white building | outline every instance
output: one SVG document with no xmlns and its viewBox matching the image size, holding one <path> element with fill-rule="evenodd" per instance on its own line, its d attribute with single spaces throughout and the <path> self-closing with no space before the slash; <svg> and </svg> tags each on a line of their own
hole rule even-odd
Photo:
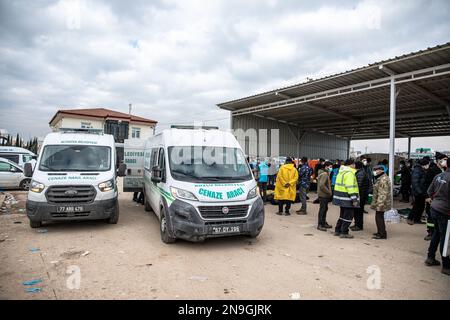
<svg viewBox="0 0 450 320">
<path fill-rule="evenodd" d="M 154 134 L 155 128 L 157 121 L 136 116 L 103 108 L 93 108 L 89 109 L 81 109 L 59 110 L 48 123 L 53 131 L 58 131 L 61 129 L 90 129 L 113 135 L 116 143 L 118 163 L 124 160 L 124 139 L 143 139 L 145 140 Z"/>
<path fill-rule="evenodd" d="M 58 131 L 62 128 L 79 129 L 91 129 L 114 135 L 116 143 L 123 143 L 124 139 L 136 138 L 141 139 L 146 139 L 154 134 L 154 131 L 157 121 L 140 117 L 102 108 L 94 108 L 90 109 L 82 109 L 60 110 L 54 115 L 49 124 L 53 131 Z"/>
</svg>

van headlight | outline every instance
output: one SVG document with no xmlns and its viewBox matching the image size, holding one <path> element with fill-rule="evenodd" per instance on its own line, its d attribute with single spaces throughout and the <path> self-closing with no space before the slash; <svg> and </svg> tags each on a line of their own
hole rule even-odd
<svg viewBox="0 0 450 320">
<path fill-rule="evenodd" d="M 247 196 L 247 200 L 250 199 L 251 199 L 257 196 L 257 187 L 255 186 L 254 188 L 249 191 Z"/>
<path fill-rule="evenodd" d="M 98 187 L 101 190 L 99 191 L 105 192 L 110 191 L 114 189 L 114 180 L 112 179 L 107 181 L 106 181 L 99 184 Z"/>
<path fill-rule="evenodd" d="M 176 187 L 172 187 L 170 188 L 172 196 L 177 199 L 182 199 L 194 201 L 198 201 L 197 197 L 192 193 L 188 191 L 182 189 L 174 188 Z"/>
<path fill-rule="evenodd" d="M 45 185 L 37 181 L 33 180 L 32 180 L 30 184 L 30 186 L 29 190 L 36 193 L 40 193 L 45 189 Z"/>
</svg>

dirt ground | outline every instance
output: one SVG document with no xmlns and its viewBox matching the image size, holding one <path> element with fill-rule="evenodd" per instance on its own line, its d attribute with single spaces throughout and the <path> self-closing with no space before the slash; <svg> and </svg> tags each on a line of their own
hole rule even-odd
<svg viewBox="0 0 450 320">
<path fill-rule="evenodd" d="M 23 209 L 26 195 L 23 191 L 12 192 L 20 202 L 7 213 L 0 213 L 0 299 L 260 299 L 450 299 L 450 277 L 440 274 L 440 267 L 425 267 L 424 262 L 429 241 L 424 241 L 425 225 L 408 226 L 403 220 L 400 224 L 388 225 L 388 240 L 372 240 L 371 235 L 375 230 L 373 210 L 365 216 L 365 232 L 354 232 L 355 239 L 339 239 L 330 233 L 315 230 L 318 206 L 310 202 L 307 216 L 292 215 L 288 217 L 275 215 L 276 206 L 266 205 L 266 221 L 262 234 L 255 240 L 243 237 L 213 239 L 202 243 L 190 243 L 182 241 L 169 245 L 161 243 L 157 218 L 151 213 L 145 212 L 143 207 L 131 201 L 132 194 L 120 193 L 120 217 L 118 225 L 109 225 L 103 222 L 89 222 L 49 224 L 40 229 L 31 229 Z M 338 209 L 331 205 L 327 221 L 334 225 L 338 215 Z M 34 286 L 24 286 L 23 282 L 37 279 L 43 280 Z M 40 292 L 28 293 L 27 288 L 41 288 Z M 381 280 L 378 288 L 376 279 Z M 297 203 L 292 209 L 299 209 Z"/>
</svg>

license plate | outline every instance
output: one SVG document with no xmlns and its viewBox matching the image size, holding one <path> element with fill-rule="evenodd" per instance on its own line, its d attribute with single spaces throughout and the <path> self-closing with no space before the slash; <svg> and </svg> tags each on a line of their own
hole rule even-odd
<svg viewBox="0 0 450 320">
<path fill-rule="evenodd" d="M 220 226 L 216 227 L 212 227 L 212 234 L 223 234 L 236 233 L 240 233 L 241 230 L 240 226 Z"/>
<path fill-rule="evenodd" d="M 84 211 L 84 208 L 81 206 L 59 206 L 57 210 L 60 213 L 73 213 L 80 212 Z"/>
</svg>

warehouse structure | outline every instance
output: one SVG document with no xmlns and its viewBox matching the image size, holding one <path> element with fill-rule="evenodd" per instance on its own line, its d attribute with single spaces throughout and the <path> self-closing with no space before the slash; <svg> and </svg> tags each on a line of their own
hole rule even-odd
<svg viewBox="0 0 450 320">
<path fill-rule="evenodd" d="M 279 129 L 279 153 L 283 156 L 307 156 L 311 158 L 325 157 L 331 159 L 344 159 L 349 156 L 350 140 L 390 138 L 390 157 L 392 162 L 394 157 L 395 138 L 409 138 L 409 150 L 412 137 L 441 136 L 450 135 L 450 43 L 442 45 L 376 63 L 363 67 L 327 77 L 219 104 L 220 108 L 231 111 L 231 129 Z M 247 153 L 258 143 L 247 138 L 239 141 Z M 270 152 L 270 136 L 267 143 Z M 259 148 L 256 153 L 249 155 L 258 156 Z"/>
</svg>

